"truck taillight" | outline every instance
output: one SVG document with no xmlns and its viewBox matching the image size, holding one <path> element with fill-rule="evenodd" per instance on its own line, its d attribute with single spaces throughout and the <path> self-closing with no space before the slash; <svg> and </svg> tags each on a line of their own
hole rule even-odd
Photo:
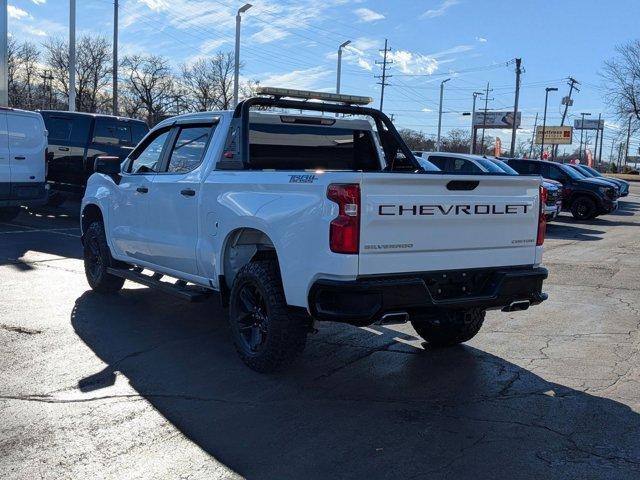
<svg viewBox="0 0 640 480">
<path fill-rule="evenodd" d="M 332 252 L 347 254 L 357 254 L 359 250 L 360 210 L 360 189 L 359 184 L 329 184 L 327 191 L 327 197 L 339 206 L 338 216 L 330 222 L 330 248 Z"/>
<path fill-rule="evenodd" d="M 546 225 L 546 218 L 544 208 L 546 204 L 547 198 L 547 190 L 544 186 L 540 186 L 539 201 L 539 216 L 536 245 L 539 246 L 543 245 L 545 237 Z"/>
</svg>

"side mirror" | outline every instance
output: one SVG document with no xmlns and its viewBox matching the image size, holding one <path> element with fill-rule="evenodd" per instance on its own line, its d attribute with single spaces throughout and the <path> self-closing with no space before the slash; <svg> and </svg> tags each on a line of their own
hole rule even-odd
<svg viewBox="0 0 640 480">
<path fill-rule="evenodd" d="M 113 156 L 101 156 L 96 158 L 94 165 L 94 170 L 96 173 L 100 173 L 108 175 L 116 175 L 121 173 L 121 161 L 119 157 Z"/>
</svg>

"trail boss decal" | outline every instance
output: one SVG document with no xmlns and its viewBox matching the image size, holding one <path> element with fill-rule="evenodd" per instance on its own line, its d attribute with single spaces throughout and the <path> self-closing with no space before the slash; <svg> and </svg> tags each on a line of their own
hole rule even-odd
<svg viewBox="0 0 640 480">
<path fill-rule="evenodd" d="M 289 179 L 289 183 L 314 183 L 317 179 L 316 175 L 312 174 L 297 174 L 295 175 L 289 175 L 290 181 Z"/>
<path fill-rule="evenodd" d="M 471 205 L 467 204 L 447 205 L 430 204 L 414 205 L 406 205 L 382 204 L 378 206 L 378 214 L 382 216 L 432 216 L 437 215 L 441 216 L 474 215 L 508 215 L 527 214 L 532 204 L 520 203 L 499 205 L 491 204 L 481 204 Z"/>
</svg>

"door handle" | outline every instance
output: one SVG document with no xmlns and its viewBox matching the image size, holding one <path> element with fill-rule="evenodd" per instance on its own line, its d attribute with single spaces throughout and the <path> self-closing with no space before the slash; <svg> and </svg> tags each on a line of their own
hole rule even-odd
<svg viewBox="0 0 640 480">
<path fill-rule="evenodd" d="M 180 192 L 182 196 L 195 196 L 196 193 L 195 190 L 191 189 L 185 189 Z"/>
<path fill-rule="evenodd" d="M 14 159 L 17 160 L 24 160 L 27 158 L 23 156 L 15 156 Z"/>
<path fill-rule="evenodd" d="M 69 148 L 67 147 L 58 147 L 58 150 L 61 151 L 69 151 Z"/>
<path fill-rule="evenodd" d="M 148 192 L 148 188 L 146 187 L 137 187 L 136 191 L 140 193 L 146 193 Z"/>
</svg>

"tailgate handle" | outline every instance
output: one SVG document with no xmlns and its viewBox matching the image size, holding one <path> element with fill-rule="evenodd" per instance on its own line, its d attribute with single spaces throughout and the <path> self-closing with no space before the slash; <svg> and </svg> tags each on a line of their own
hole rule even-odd
<svg viewBox="0 0 640 480">
<path fill-rule="evenodd" d="M 475 189 L 479 185 L 479 181 L 453 180 L 447 183 L 446 188 L 451 191 L 470 191 Z"/>
</svg>

